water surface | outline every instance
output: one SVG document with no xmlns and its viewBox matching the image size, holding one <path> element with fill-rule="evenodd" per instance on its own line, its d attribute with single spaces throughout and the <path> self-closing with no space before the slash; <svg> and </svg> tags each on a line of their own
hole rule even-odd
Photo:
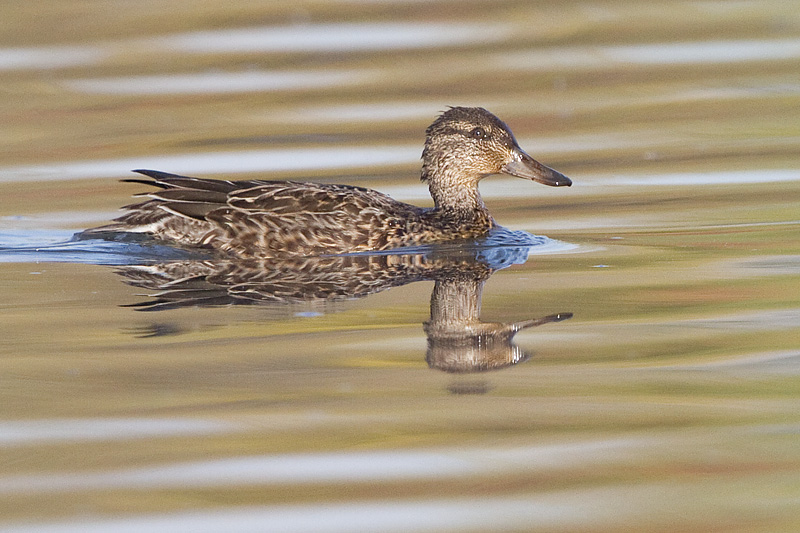
<svg viewBox="0 0 800 533">
<path fill-rule="evenodd" d="M 800 414 L 800 208 L 798 50 L 800 19 L 794 2 L 491 2 L 202 3 L 190 12 L 183 5 L 56 4 L 9 9 L 1 35 L 0 185 L 0 531 L 672 531 L 791 532 L 800 528 Z M 373 186 L 402 200 L 431 205 L 418 176 L 424 129 L 448 105 L 483 105 L 506 120 L 527 152 L 574 179 L 574 187 L 554 189 L 496 176 L 481 184 L 487 205 L 501 225 L 536 237 L 451 248 L 265 265 L 226 264 L 143 243 L 69 241 L 74 232 L 109 221 L 140 187 L 117 182 L 139 167 L 206 177 L 308 179 Z"/>
</svg>

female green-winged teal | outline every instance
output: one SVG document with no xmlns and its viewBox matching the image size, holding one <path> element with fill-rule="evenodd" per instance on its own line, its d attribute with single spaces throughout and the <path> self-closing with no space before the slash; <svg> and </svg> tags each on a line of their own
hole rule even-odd
<svg viewBox="0 0 800 533">
<path fill-rule="evenodd" d="M 478 189 L 479 181 L 489 175 L 503 173 L 552 186 L 571 186 L 571 181 L 562 174 L 537 162 L 521 149 L 506 124 L 483 108 L 453 107 L 439 116 L 427 130 L 422 159 L 422 181 L 427 183 L 436 207 L 423 208 L 397 201 L 377 191 L 348 185 L 256 180 L 228 181 L 185 177 L 152 170 L 135 170 L 153 180 L 136 179 L 124 180 L 155 186 L 160 190 L 139 194 L 150 199 L 125 208 L 129 210 L 112 224 L 87 231 L 87 235 L 115 232 L 148 234 L 161 241 L 177 245 L 219 250 L 240 257 L 270 257 L 335 254 L 384 250 L 404 246 L 427 244 L 482 236 L 497 226 L 483 202 Z"/>
</svg>

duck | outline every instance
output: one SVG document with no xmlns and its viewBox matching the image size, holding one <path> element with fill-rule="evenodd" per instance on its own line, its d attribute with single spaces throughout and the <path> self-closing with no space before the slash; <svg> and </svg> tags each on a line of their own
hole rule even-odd
<svg viewBox="0 0 800 533">
<path fill-rule="evenodd" d="M 495 115 L 481 107 L 449 107 L 427 128 L 422 157 L 421 181 L 427 185 L 435 206 L 426 208 L 398 201 L 383 193 L 359 186 L 295 181 L 242 180 L 236 181 L 190 177 L 153 170 L 140 169 L 133 171 L 147 177 L 121 180 L 150 186 L 155 189 L 134 196 L 148 199 L 123 207 L 127 211 L 111 224 L 85 231 L 84 238 L 124 234 L 142 234 L 166 244 L 184 248 L 209 250 L 229 256 L 248 258 L 272 258 L 345 254 L 383 251 L 398 248 L 480 238 L 499 226 L 490 214 L 480 195 L 478 184 L 485 177 L 502 173 L 555 187 L 571 186 L 571 179 L 535 160 L 520 147 L 509 127 Z"/>
</svg>

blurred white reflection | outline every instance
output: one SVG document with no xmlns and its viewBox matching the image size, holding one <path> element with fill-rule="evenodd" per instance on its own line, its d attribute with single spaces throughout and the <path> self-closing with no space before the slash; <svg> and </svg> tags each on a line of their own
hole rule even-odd
<svg viewBox="0 0 800 533">
<path fill-rule="evenodd" d="M 204 435 L 230 432 L 234 426 L 223 422 L 189 418 L 169 418 L 165 419 L 143 418 L 100 418 L 96 419 L 65 419 L 6 421 L 0 422 L 0 447 L 27 445 L 37 443 L 53 444 L 59 442 L 110 440 L 123 440 L 135 438 L 162 437 L 181 435 Z"/>
<path fill-rule="evenodd" d="M 468 24 L 452 22 L 445 24 L 398 22 L 383 23 L 308 24 L 229 29 L 188 33 L 164 37 L 158 40 L 162 45 L 181 51 L 202 53 L 217 52 L 235 53 L 252 52 L 341 52 L 409 49 L 460 44 L 478 44 L 504 40 L 508 36 L 509 24 L 478 23 Z"/>
<path fill-rule="evenodd" d="M 603 69 L 622 64 L 663 65 L 708 64 L 754 61 L 794 59 L 800 57 L 800 39 L 710 41 L 642 44 L 615 46 L 579 46 L 557 47 L 517 51 L 499 54 L 486 63 L 519 70 Z"/>
<path fill-rule="evenodd" d="M 217 510 L 203 510 L 141 515 L 125 518 L 40 524 L 22 524 L 0 529 L 4 533 L 203 533 L 341 533 L 368 532 L 372 533 L 454 531 L 497 531 L 497 528 L 523 530 L 533 525 L 563 528 L 586 523 L 588 509 L 594 510 L 594 516 L 610 515 L 613 511 L 598 512 L 596 498 L 590 498 L 582 505 L 573 498 L 562 504 L 557 493 L 552 497 L 494 497 L 424 500 L 400 502 L 392 501 L 329 503 L 318 505 L 289 505 L 254 507 L 233 507 Z"/>
<path fill-rule="evenodd" d="M 183 174 L 234 174 L 239 173 L 348 168 L 378 167 L 410 163 L 419 160 L 422 148 L 416 145 L 315 147 L 241 151 L 213 152 L 138 157 L 102 160 L 91 160 L 27 166 L 8 167 L 0 170 L 0 182 L 51 180 L 65 180 L 104 177 L 128 177 L 131 170 L 139 168 L 149 168 Z"/>
<path fill-rule="evenodd" d="M 66 80 L 62 83 L 68 88 L 86 93 L 151 95 L 225 93 L 312 89 L 337 86 L 358 85 L 370 80 L 372 75 L 366 71 L 337 70 L 306 71 L 255 71 L 233 72 L 209 72 L 182 74 L 174 74 Z"/>
<path fill-rule="evenodd" d="M 319 483 L 374 482 L 384 483 L 395 480 L 443 479 L 449 477 L 478 476 L 493 473 L 532 471 L 551 468 L 566 468 L 585 463 L 590 464 L 618 460 L 637 450 L 646 450 L 652 439 L 637 437 L 512 448 L 486 448 L 444 449 L 425 451 L 383 451 L 272 455 L 222 458 L 203 461 L 179 462 L 136 468 L 127 468 L 98 472 L 37 474 L 0 477 L 0 493 L 41 493 L 83 490 L 220 487 L 247 484 L 265 485 Z"/>
<path fill-rule="evenodd" d="M 7 70 L 45 70 L 98 64 L 109 55 L 106 51 L 96 47 L 82 46 L 54 46 L 52 47 L 10 48 L 0 49 L 0 71 Z"/>
</svg>

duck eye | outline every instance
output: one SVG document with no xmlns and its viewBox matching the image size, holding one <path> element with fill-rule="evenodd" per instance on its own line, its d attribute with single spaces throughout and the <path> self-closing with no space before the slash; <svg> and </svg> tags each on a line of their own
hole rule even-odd
<svg viewBox="0 0 800 533">
<path fill-rule="evenodd" d="M 479 127 L 475 127 L 471 132 L 471 136 L 474 138 L 479 139 L 484 139 L 486 136 L 486 132 L 483 128 Z"/>
</svg>

